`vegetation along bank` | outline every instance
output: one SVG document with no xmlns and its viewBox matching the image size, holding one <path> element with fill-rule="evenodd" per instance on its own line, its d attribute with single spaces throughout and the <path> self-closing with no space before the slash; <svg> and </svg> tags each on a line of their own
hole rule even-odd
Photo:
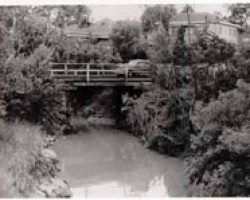
<svg viewBox="0 0 250 200">
<path fill-rule="evenodd" d="M 129 131 L 139 137 L 147 147 L 168 155 L 182 158 L 186 166 L 190 189 L 193 196 L 214 196 L 218 197 L 233 196 L 249 196 L 250 172 L 249 153 L 250 85 L 249 51 L 245 48 L 237 48 L 227 41 L 209 33 L 205 26 L 194 41 L 186 40 L 188 29 L 184 26 L 179 27 L 174 38 L 170 36 L 169 26 L 172 18 L 178 14 L 174 6 L 168 5 L 147 6 L 142 16 L 142 23 L 126 20 L 115 23 L 110 34 L 111 47 L 108 51 L 93 38 L 87 40 L 65 37 L 64 28 L 72 23 L 76 24 L 80 27 L 87 25 L 86 18 L 78 18 L 91 14 L 87 6 L 72 6 L 70 10 L 63 6 L 57 6 L 69 19 L 62 22 L 61 14 L 48 26 L 46 14 L 51 13 L 56 7 L 1 7 L 0 19 L 3 24 L 5 34 L 0 34 L 1 48 L 0 71 L 1 69 L 0 100 L 1 127 L 0 136 L 0 160 L 1 182 L 7 183 L 0 187 L 1 197 L 67 197 L 71 196 L 68 184 L 58 178 L 59 167 L 56 155 L 49 146 L 54 139 L 83 128 L 81 118 L 99 118 L 116 119 L 111 124 Z M 153 87 L 130 89 L 103 89 L 97 88 L 94 92 L 87 89 L 64 93 L 61 82 L 50 77 L 50 62 L 93 62 L 124 63 L 134 59 L 146 59 L 155 64 Z M 228 20 L 235 23 L 234 17 L 238 15 L 237 8 L 244 5 L 233 5 L 229 7 L 231 14 Z M 154 45 L 150 46 L 144 39 L 150 33 Z M 162 25 L 161 29 L 155 26 L 157 21 Z"/>
</svg>

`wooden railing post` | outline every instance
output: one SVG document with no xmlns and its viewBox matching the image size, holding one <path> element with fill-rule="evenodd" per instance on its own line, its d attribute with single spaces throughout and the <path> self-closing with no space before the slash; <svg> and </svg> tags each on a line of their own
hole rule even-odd
<svg viewBox="0 0 250 200">
<path fill-rule="evenodd" d="M 54 72 L 52 68 L 52 64 L 50 63 L 49 62 L 50 73 L 50 77 L 53 77 L 54 76 Z"/>
<path fill-rule="evenodd" d="M 128 79 L 128 75 L 129 71 L 127 66 L 124 68 L 126 68 L 125 71 L 125 81 L 127 82 Z"/>
<path fill-rule="evenodd" d="M 77 76 L 77 70 L 75 68 L 74 72 L 74 76 Z"/>
<path fill-rule="evenodd" d="M 64 64 L 65 75 L 68 75 L 67 67 L 67 63 Z"/>
<path fill-rule="evenodd" d="M 87 83 L 89 83 L 90 77 L 90 71 L 89 73 L 90 68 L 90 64 L 87 64 L 86 78 Z"/>
</svg>

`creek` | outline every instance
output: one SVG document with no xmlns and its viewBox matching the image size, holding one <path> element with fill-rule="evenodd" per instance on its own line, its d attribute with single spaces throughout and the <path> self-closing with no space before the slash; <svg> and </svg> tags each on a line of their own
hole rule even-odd
<svg viewBox="0 0 250 200">
<path fill-rule="evenodd" d="M 86 198 L 87 197 L 177 197 L 187 196 L 186 184 L 187 179 L 184 174 L 184 167 L 180 159 L 169 157 L 147 149 L 139 142 L 137 138 L 127 132 L 109 128 L 96 128 L 84 132 L 69 136 L 56 142 L 55 149 L 61 161 L 62 172 L 60 176 L 69 183 L 74 197 Z"/>
</svg>

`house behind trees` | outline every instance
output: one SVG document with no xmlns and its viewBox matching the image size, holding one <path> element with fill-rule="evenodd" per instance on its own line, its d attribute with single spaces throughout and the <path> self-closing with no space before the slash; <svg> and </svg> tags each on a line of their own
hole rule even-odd
<svg viewBox="0 0 250 200">
<path fill-rule="evenodd" d="M 171 20 L 169 26 L 169 33 L 171 37 L 172 38 L 176 38 L 177 34 L 179 28 L 183 26 L 186 27 L 185 37 L 186 43 L 193 42 L 197 39 L 198 34 L 203 31 L 206 30 L 208 34 L 215 35 L 224 40 L 237 46 L 239 45 L 240 36 L 241 32 L 241 27 L 235 24 L 233 24 L 224 20 L 219 19 L 214 15 L 208 13 L 204 13 L 198 12 L 196 13 L 191 13 L 189 14 L 189 18 L 188 20 L 188 15 L 185 13 L 181 13 L 174 16 Z M 189 35 L 190 33 L 190 37 L 189 39 Z"/>
<path fill-rule="evenodd" d="M 74 37 L 83 39 L 88 40 L 92 40 L 94 45 L 98 47 L 99 46 L 100 46 L 105 49 L 109 49 L 108 50 L 111 48 L 110 35 L 114 22 L 108 19 L 105 19 L 94 23 L 82 28 L 80 28 L 76 25 L 73 25 L 66 27 L 64 31 L 66 36 L 69 37 Z"/>
</svg>

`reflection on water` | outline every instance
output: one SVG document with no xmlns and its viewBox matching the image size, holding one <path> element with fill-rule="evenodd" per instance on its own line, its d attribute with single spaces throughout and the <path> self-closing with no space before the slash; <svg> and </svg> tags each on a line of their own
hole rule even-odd
<svg viewBox="0 0 250 200">
<path fill-rule="evenodd" d="M 124 132 L 111 129 L 94 129 L 89 132 L 76 135 L 72 135 L 67 138 L 56 143 L 56 150 L 62 162 L 62 177 L 67 180 L 71 187 L 74 197 L 149 197 L 186 196 L 187 192 L 185 188 L 185 178 L 183 172 L 183 167 L 181 161 L 175 158 L 166 157 L 155 152 L 146 149 L 140 144 L 136 138 Z"/>
</svg>

